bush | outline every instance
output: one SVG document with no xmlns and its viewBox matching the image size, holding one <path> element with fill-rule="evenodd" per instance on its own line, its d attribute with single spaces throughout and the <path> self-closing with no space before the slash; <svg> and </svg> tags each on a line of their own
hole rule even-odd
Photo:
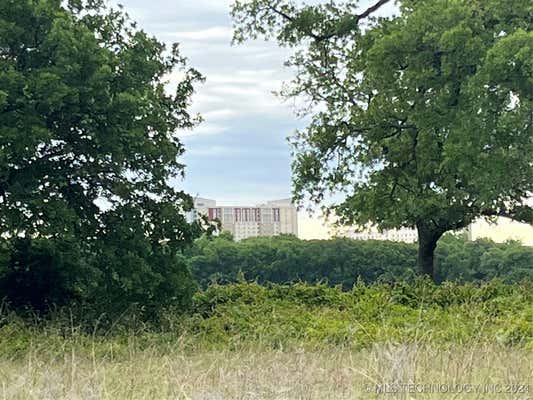
<svg viewBox="0 0 533 400">
<path fill-rule="evenodd" d="M 164 251 L 150 251 L 144 255 L 136 253 L 134 249 L 108 249 L 98 261 L 99 269 L 103 272 L 103 276 L 98 286 L 89 300 L 90 309 L 94 310 L 89 321 L 104 317 L 108 323 L 112 323 L 114 319 L 126 312 L 136 316 L 139 320 L 157 322 L 162 312 L 168 309 L 180 312 L 188 310 L 191 304 L 193 294 L 197 291 L 197 286 L 192 277 L 183 258 Z"/>
<path fill-rule="evenodd" d="M 360 282 L 350 292 L 322 285 L 299 284 L 262 286 L 255 283 L 242 283 L 230 285 L 213 285 L 195 295 L 192 316 L 185 320 L 183 327 L 206 345 L 215 346 L 263 345 L 276 348 L 290 346 L 320 346 L 328 344 L 359 348 L 371 346 L 378 343 L 409 343 L 428 342 L 440 344 L 494 343 L 499 342 L 505 345 L 533 346 L 533 328 L 525 322 L 533 319 L 533 292 L 530 284 L 516 285 L 507 285 L 499 281 L 491 281 L 478 286 L 472 284 L 460 285 L 452 284 L 436 285 L 428 280 L 418 279 L 411 283 L 403 282 L 366 285 Z"/>
<path fill-rule="evenodd" d="M 117 318 L 126 313 L 134 314 L 137 320 L 148 321 L 156 320 L 164 309 L 171 308 L 175 311 L 183 311 L 190 307 L 193 295 L 197 288 L 182 256 L 160 246 L 151 246 L 150 241 L 140 235 L 137 241 L 99 243 L 97 247 L 91 246 L 71 240 L 45 239 L 18 239 L 2 242 L 0 256 L 0 300 L 4 299 L 12 310 L 19 311 L 26 310 L 44 316 L 58 307 L 69 306 L 79 310 L 79 318 L 91 323 L 98 320 L 102 324 L 110 324 Z"/>
<path fill-rule="evenodd" d="M 85 299 L 90 295 L 92 288 L 98 283 L 98 272 L 91 264 L 91 260 L 85 257 L 79 244 L 73 240 L 45 239 L 21 239 L 17 238 L 10 242 L 4 241 L 1 246 L 3 250 L 3 260 L 0 269 L 0 298 L 5 298 L 15 309 L 28 308 L 40 312 L 46 312 L 52 305 L 61 306 Z"/>
</svg>

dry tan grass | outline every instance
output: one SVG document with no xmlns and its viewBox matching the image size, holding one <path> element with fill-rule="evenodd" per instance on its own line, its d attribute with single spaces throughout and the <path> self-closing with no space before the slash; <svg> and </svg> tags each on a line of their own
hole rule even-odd
<svg viewBox="0 0 533 400">
<path fill-rule="evenodd" d="M 533 393 L 512 394 L 480 393 L 461 394 L 409 393 L 375 394 L 375 384 L 389 383 L 500 385 L 516 383 L 528 386 L 531 393 L 531 374 L 533 370 L 533 352 L 524 350 L 486 347 L 439 349 L 423 346 L 383 345 L 357 352 L 330 348 L 314 351 L 294 350 L 286 351 L 242 350 L 238 351 L 187 353 L 176 347 L 162 353 L 160 346 L 154 346 L 142 351 L 132 349 L 128 356 L 117 358 L 110 354 L 87 356 L 85 352 L 78 352 L 75 346 L 66 347 L 60 356 L 50 354 L 45 347 L 35 347 L 23 357 L 16 360 L 0 360 L 0 399 L 12 400 L 25 399 L 53 400 L 64 399 L 107 399 L 111 400 L 134 399 L 248 400 L 257 399 L 273 400 L 292 399 L 312 400 L 376 399 L 532 399 Z M 506 389 L 488 385 L 488 389 Z"/>
</svg>

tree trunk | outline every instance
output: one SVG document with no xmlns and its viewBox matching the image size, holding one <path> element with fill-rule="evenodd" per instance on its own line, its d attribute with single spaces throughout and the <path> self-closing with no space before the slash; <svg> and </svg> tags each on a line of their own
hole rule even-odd
<svg viewBox="0 0 533 400">
<path fill-rule="evenodd" d="M 438 241 L 442 234 L 435 230 L 430 229 L 426 224 L 421 223 L 417 224 L 418 238 L 418 255 L 417 262 L 420 273 L 429 276 L 435 282 L 434 259 L 434 254 Z"/>
</svg>

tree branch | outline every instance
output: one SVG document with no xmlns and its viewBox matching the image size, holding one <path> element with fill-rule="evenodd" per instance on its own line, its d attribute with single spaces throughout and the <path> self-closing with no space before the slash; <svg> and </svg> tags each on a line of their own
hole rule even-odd
<svg viewBox="0 0 533 400">
<path fill-rule="evenodd" d="M 380 0 L 372 6 L 368 8 L 363 12 L 355 16 L 353 23 L 355 28 L 361 20 L 369 17 L 371 14 L 375 12 L 384 5 L 390 2 L 392 0 Z M 314 33 L 310 29 L 303 32 L 318 42 L 320 42 L 338 36 L 338 32 L 334 32 L 323 34 L 322 35 Z M 292 23 L 296 21 L 296 17 L 290 15 L 272 5 L 268 5 L 267 8 L 273 12 L 287 21 Z"/>
<path fill-rule="evenodd" d="M 389 0 L 381 0 L 377 2 L 377 3 L 370 7 L 362 13 L 357 16 L 357 20 L 359 21 L 363 19 L 368 17 L 368 16 L 376 11 L 381 7 L 387 3 L 391 1 Z"/>
<path fill-rule="evenodd" d="M 511 219 L 518 222 L 527 223 L 533 226 L 533 208 L 529 206 L 520 206 L 510 210 L 485 210 L 481 212 L 481 215 L 486 216 L 490 216 L 503 217 Z"/>
<path fill-rule="evenodd" d="M 269 5 L 267 8 L 273 12 L 287 21 L 293 23 L 296 19 L 296 18 L 289 15 L 281 10 L 276 8 L 276 7 Z M 314 39 L 318 41 L 320 41 L 328 39 L 332 35 L 318 35 L 314 33 L 310 30 L 306 30 L 305 33 Z"/>
</svg>

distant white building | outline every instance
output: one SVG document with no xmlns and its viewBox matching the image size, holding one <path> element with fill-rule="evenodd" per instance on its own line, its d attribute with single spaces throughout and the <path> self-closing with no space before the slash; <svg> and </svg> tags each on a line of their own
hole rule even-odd
<svg viewBox="0 0 533 400">
<path fill-rule="evenodd" d="M 412 243 L 417 242 L 418 238 L 417 230 L 413 229 L 405 228 L 384 230 L 380 232 L 377 228 L 373 227 L 361 230 L 354 228 L 349 228 L 338 236 L 348 237 L 357 240 L 375 240 L 390 241 Z"/>
<path fill-rule="evenodd" d="M 499 218 L 496 223 L 490 223 L 480 218 L 461 231 L 466 233 L 468 240 L 472 241 L 483 238 L 487 238 L 497 242 L 503 242 L 509 240 L 518 240 L 524 245 L 529 246 L 533 246 L 533 226 L 528 224 L 520 223 L 503 218 Z M 354 228 L 347 228 L 341 231 L 337 231 L 335 235 L 352 238 L 358 240 L 382 240 L 397 241 L 411 243 L 417 242 L 418 238 L 417 231 L 413 229 L 404 228 L 398 229 L 385 230 L 381 232 L 375 228 L 360 229 Z"/>
<path fill-rule="evenodd" d="M 196 198 L 194 202 L 194 210 L 188 214 L 188 221 L 195 220 L 200 214 L 205 215 L 212 220 L 218 220 L 221 222 L 223 231 L 229 231 L 233 236 L 236 241 L 251 237 L 264 236 L 272 236 L 282 234 L 289 234 L 298 235 L 297 210 L 289 199 L 285 199 L 274 201 L 270 201 L 265 204 L 259 205 L 253 207 L 247 206 L 217 206 L 216 201 L 202 198 Z"/>
<path fill-rule="evenodd" d="M 494 223 L 490 223 L 483 219 L 479 219 L 469 226 L 467 231 L 469 240 L 475 240 L 483 238 L 487 238 L 497 242 L 504 242 L 508 240 L 516 240 L 527 246 L 533 246 L 533 225 L 514 221 L 506 218 L 498 218 Z"/>
</svg>

